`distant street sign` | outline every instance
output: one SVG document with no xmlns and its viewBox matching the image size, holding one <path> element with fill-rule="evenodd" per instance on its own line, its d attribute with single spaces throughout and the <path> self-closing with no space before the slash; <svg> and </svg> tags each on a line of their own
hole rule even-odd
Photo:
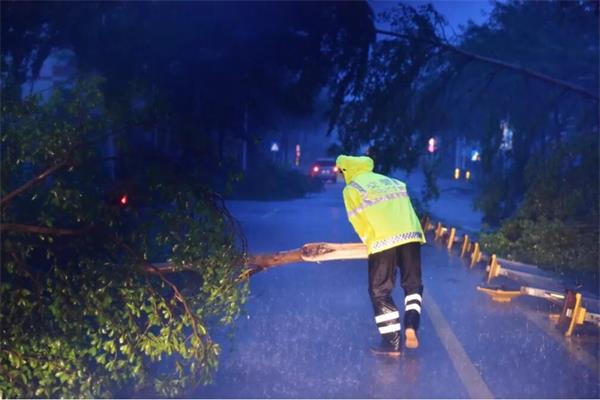
<svg viewBox="0 0 600 400">
<path fill-rule="evenodd" d="M 502 131 L 502 141 L 500 146 L 500 150 L 507 151 L 511 151 L 513 147 L 513 132 L 510 128 L 507 121 L 502 121 L 500 126 Z"/>
</svg>

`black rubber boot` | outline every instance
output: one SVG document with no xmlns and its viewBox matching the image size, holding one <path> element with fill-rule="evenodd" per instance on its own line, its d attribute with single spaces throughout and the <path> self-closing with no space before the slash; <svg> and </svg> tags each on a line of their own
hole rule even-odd
<svg viewBox="0 0 600 400">
<path fill-rule="evenodd" d="M 380 355 L 384 355 L 392 357 L 400 357 L 402 353 L 401 338 L 400 331 L 395 332 L 383 335 L 382 336 L 381 344 L 378 346 L 372 347 L 371 350 L 374 354 Z"/>
</svg>

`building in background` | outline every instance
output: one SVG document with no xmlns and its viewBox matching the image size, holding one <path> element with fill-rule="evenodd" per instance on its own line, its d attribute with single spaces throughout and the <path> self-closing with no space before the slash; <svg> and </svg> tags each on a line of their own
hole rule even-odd
<svg viewBox="0 0 600 400">
<path fill-rule="evenodd" d="M 74 52 L 68 49 L 54 49 L 44 61 L 37 77 L 35 76 L 33 71 L 29 72 L 28 82 L 22 85 L 22 96 L 25 97 L 33 95 L 40 95 L 45 101 L 51 96 L 52 89 L 58 86 L 67 87 L 72 83 L 76 76 L 77 71 L 76 56 Z"/>
</svg>

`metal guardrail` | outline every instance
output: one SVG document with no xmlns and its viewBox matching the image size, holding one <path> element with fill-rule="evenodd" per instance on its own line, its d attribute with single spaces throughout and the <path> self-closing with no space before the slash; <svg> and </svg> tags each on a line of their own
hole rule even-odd
<svg viewBox="0 0 600 400">
<path fill-rule="evenodd" d="M 496 302 L 508 303 L 514 298 L 521 296 L 528 296 L 541 298 L 562 306 L 562 312 L 558 314 L 549 314 L 550 319 L 554 321 L 567 337 L 571 336 L 576 326 L 588 323 L 600 328 L 600 314 L 591 312 L 583 306 L 584 301 L 589 304 L 600 301 L 588 298 L 584 299 L 582 293 L 569 289 L 565 289 L 565 293 L 522 285 L 519 290 L 508 290 L 490 287 L 477 286 L 477 290 L 487 294 Z M 466 233 L 462 238 L 457 238 L 457 229 L 444 227 L 440 221 L 434 226 L 426 216 L 421 222 L 424 232 L 434 231 L 434 241 L 445 244 L 447 249 L 451 251 L 455 243 L 461 243 L 460 258 L 469 257 L 469 269 L 473 267 L 482 261 L 486 261 L 486 282 L 488 286 L 495 277 L 502 276 L 518 281 L 539 280 L 555 281 L 550 278 L 527 272 L 519 271 L 502 266 L 502 264 L 511 264 L 523 268 L 537 269 L 536 266 L 499 258 L 495 254 L 489 255 L 482 253 L 479 242 L 472 242 Z"/>
</svg>

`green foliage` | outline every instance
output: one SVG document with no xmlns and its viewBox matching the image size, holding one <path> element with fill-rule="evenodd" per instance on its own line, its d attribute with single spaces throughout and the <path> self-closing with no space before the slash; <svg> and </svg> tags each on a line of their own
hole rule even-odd
<svg viewBox="0 0 600 400">
<path fill-rule="evenodd" d="M 493 253 L 505 258 L 533 264 L 556 271 L 573 270 L 596 272 L 598 267 L 598 231 L 589 226 L 581 227 L 566 223 L 558 219 L 549 220 L 544 218 L 536 220 L 517 218 L 505 222 L 497 233 L 482 234 L 481 239 L 482 248 L 488 252 Z"/>
<path fill-rule="evenodd" d="M 247 296 L 247 286 L 241 269 L 244 264 L 243 238 L 217 195 L 167 164 L 129 163 L 126 177 L 139 188 L 130 193 L 131 203 L 122 207 L 116 200 L 121 193 L 111 182 L 100 145 L 108 135 L 119 135 L 104 105 L 103 93 L 99 90 L 100 80 L 92 79 L 75 83 L 72 90 L 56 91 L 46 103 L 37 98 L 2 101 L 2 232 L 0 298 L 0 393 L 6 397 L 124 397 L 140 393 L 163 397 L 181 396 L 193 385 L 208 382 L 217 366 L 220 347 L 210 337 L 211 328 L 232 324 Z M 53 166 L 58 168 L 32 187 L 23 185 Z M 19 188 L 25 188 L 21 194 L 7 198 Z M 163 265 L 150 265 L 156 261 L 168 263 Z"/>
<path fill-rule="evenodd" d="M 384 35 L 373 45 L 366 75 L 363 84 L 346 97 L 339 108 L 337 127 L 340 144 L 336 146 L 337 153 L 356 153 L 361 147 L 368 146 L 369 155 L 374 158 L 378 168 L 385 174 L 397 168 L 410 171 L 419 166 L 420 160 L 427 183 L 421 193 L 423 206 L 440 195 L 435 181 L 440 160 L 430 158 L 424 151 L 427 138 L 438 135 L 446 121 L 441 112 L 432 119 L 431 115 L 435 103 L 446 88 L 447 77 L 444 68 L 447 63 L 442 57 L 443 53 L 440 48 L 431 44 L 438 42 L 445 22 L 442 16 L 429 4 L 416 9 L 407 4 L 399 4 L 397 8 L 390 10 L 381 16 L 388 22 L 395 36 Z"/>
<path fill-rule="evenodd" d="M 309 192 L 317 192 L 323 190 L 323 182 L 317 179 L 310 179 L 308 175 L 294 169 L 278 164 L 271 162 L 265 162 L 247 171 L 238 184 L 232 186 L 231 198 L 241 199 L 264 200 L 278 200 L 302 197 Z"/>
<path fill-rule="evenodd" d="M 136 395 L 170 397 L 184 394 L 184 389 L 209 379 L 217 364 L 219 346 L 211 340 L 209 330 L 214 326 L 232 324 L 248 292 L 239 267 L 244 264 L 243 238 L 220 199 L 211 189 L 227 181 L 225 142 L 230 139 L 244 139 L 248 145 L 248 163 L 255 168 L 246 182 L 286 198 L 304 193 L 311 184 L 299 174 L 277 168 L 265 170 L 256 146 L 260 133 L 272 127 L 280 112 L 303 114 L 311 111 L 314 98 L 328 82 L 341 96 L 360 82 L 374 33 L 368 2 L 237 4 L 235 8 L 214 2 L 150 3 L 105 2 L 53 3 L 2 2 L 2 202 L 21 187 L 25 190 L 2 205 L 2 234 L 0 395 L 11 397 L 108 397 Z M 20 102 L 21 86 L 31 74 L 36 78 L 45 59 L 56 47 L 72 49 L 80 74 L 99 73 L 105 80 L 80 82 L 73 91 L 56 92 L 47 104 L 34 97 Z M 142 147 L 139 138 L 149 132 L 172 144 L 175 161 L 156 143 L 154 150 Z M 146 263 L 166 260 L 168 272 L 157 271 Z M 34 185 L 22 186 L 46 170 L 49 176 Z M 120 206 L 117 199 L 128 192 L 130 205 Z M 115 144 L 115 151 L 105 151 L 101 148 L 107 141 Z"/>
<path fill-rule="evenodd" d="M 348 96 L 342 108 L 339 130 L 341 146 L 348 151 L 355 151 L 362 145 L 370 145 L 370 151 L 384 170 L 397 167 L 409 169 L 415 166 L 428 135 L 439 135 L 444 143 L 451 143 L 459 136 L 479 144 L 482 154 L 481 172 L 477 181 L 480 187 L 477 205 L 484 213 L 484 221 L 495 228 L 506 221 L 498 233 L 484 236 L 484 243 L 490 251 L 550 266 L 589 268 L 597 265 L 598 249 L 598 103 L 561 82 L 570 83 L 597 94 L 599 55 L 598 2 L 535 2 L 509 1 L 495 3 L 489 21 L 481 26 L 469 25 L 455 42 L 462 52 L 454 51 L 445 38 L 442 18 L 430 7 L 415 8 L 402 4 L 388 15 L 393 35 L 383 37 L 373 48 L 367 76 L 361 90 Z M 426 158 L 423 164 L 426 182 L 423 198 L 426 202 L 437 195 L 435 181 L 436 164 Z M 501 151 L 500 120 L 506 120 L 514 133 L 512 151 Z M 510 68 L 507 63 L 551 76 L 546 80 L 535 79 L 532 74 Z M 500 62 L 481 62 L 482 56 Z"/>
<path fill-rule="evenodd" d="M 527 165 L 525 177 L 528 189 L 522 204 L 516 216 L 504 222 L 498 232 L 483 235 L 482 242 L 485 249 L 492 253 L 497 253 L 506 257 L 559 269 L 597 270 L 598 261 L 599 213 L 598 195 L 599 168 L 598 159 L 598 135 L 578 135 L 570 141 L 555 148 L 550 158 L 539 154 L 531 159 Z"/>
</svg>

